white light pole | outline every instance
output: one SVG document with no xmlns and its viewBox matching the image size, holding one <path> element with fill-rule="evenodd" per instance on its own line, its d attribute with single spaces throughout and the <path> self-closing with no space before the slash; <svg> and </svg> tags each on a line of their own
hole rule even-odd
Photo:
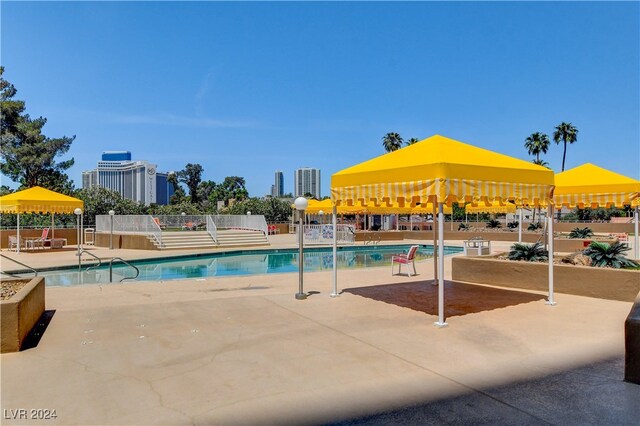
<svg viewBox="0 0 640 426">
<path fill-rule="evenodd" d="M 324 224 L 324 219 L 323 214 L 324 216 L 324 212 L 325 211 L 321 210 L 318 213 L 318 214 L 320 217 L 320 223 L 323 224 Z"/>
<path fill-rule="evenodd" d="M 83 212 L 81 208 L 77 208 L 73 211 L 76 216 L 77 220 L 76 219 L 77 225 L 77 253 L 79 265 L 79 272 L 81 269 L 81 239 L 80 218 Z"/>
<path fill-rule="evenodd" d="M 109 210 L 108 215 L 109 213 L 110 219 L 110 242 L 109 247 L 111 251 L 113 248 L 113 223 L 115 212 L 114 210 Z"/>
<path fill-rule="evenodd" d="M 307 298 L 307 294 L 303 293 L 303 279 L 304 257 L 303 245 L 304 231 L 304 213 L 308 206 L 308 202 L 306 198 L 302 197 L 298 197 L 294 202 L 294 206 L 298 212 L 299 218 L 299 224 L 298 228 L 299 236 L 299 256 L 298 260 L 299 266 L 299 290 L 297 294 L 296 292 L 295 298 L 299 300 L 303 300 Z"/>
</svg>

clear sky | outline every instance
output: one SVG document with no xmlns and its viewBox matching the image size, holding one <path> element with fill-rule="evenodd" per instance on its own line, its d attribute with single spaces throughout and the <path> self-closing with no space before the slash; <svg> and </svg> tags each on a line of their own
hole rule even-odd
<svg viewBox="0 0 640 426">
<path fill-rule="evenodd" d="M 477 3 L 221 3 L 113 2 L 21 3 L 1 2 L 1 58 L 6 78 L 14 84 L 30 115 L 48 117 L 47 136 L 76 135 L 70 154 L 77 162 L 68 174 L 81 186 L 81 171 L 94 168 L 102 150 L 131 150 L 134 158 L 155 162 L 161 171 L 181 170 L 187 162 L 203 164 L 204 178 L 219 182 L 227 175 L 245 176 L 251 196 L 268 194 L 277 168 L 284 171 L 286 193 L 293 190 L 293 169 L 306 166 L 321 168 L 323 195 L 328 195 L 331 173 L 384 153 L 380 138 L 390 131 L 421 139 L 438 134 L 528 160 L 523 139 L 537 130 L 550 135 L 560 121 L 571 121 L 579 130 L 578 143 L 568 147 L 567 169 L 588 161 L 635 178 L 640 178 L 640 14 L 638 2 L 613 3 L 499 2 Z M 560 172 L 562 149 L 554 144 L 544 159 Z"/>
</svg>

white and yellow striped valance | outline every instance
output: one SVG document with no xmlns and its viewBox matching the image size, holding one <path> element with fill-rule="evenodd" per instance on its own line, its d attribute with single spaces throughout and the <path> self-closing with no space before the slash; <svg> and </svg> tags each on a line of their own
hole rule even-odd
<svg viewBox="0 0 640 426">
<path fill-rule="evenodd" d="M 584 194 L 583 193 L 573 194 L 554 195 L 554 203 L 559 206 L 562 205 L 570 208 L 577 207 L 583 208 L 586 207 L 594 208 L 601 207 L 622 207 L 626 205 L 634 206 L 640 206 L 640 199 L 637 192 L 633 193 L 623 192 L 619 193 L 606 193 Z"/>
<path fill-rule="evenodd" d="M 518 205 L 546 205 L 549 200 L 553 186 L 542 184 L 530 184 L 460 179 L 439 179 L 403 182 L 383 183 L 331 188 L 332 198 L 337 205 L 368 205 L 392 207 L 397 206 L 402 207 L 437 202 L 445 203 L 449 206 L 454 202 L 468 202 L 474 204 L 513 201 Z"/>
</svg>

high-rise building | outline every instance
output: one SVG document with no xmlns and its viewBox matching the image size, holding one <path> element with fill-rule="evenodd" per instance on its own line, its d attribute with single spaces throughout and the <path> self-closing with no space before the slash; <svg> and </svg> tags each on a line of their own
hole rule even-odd
<svg viewBox="0 0 640 426">
<path fill-rule="evenodd" d="M 296 169 L 294 175 L 294 196 L 296 197 L 303 196 L 308 193 L 312 194 L 313 197 L 320 199 L 321 195 L 321 177 L 319 169 L 305 167 L 305 168 Z"/>
<path fill-rule="evenodd" d="M 272 196 L 275 197 L 282 197 L 284 194 L 284 183 L 283 172 L 276 169 L 275 174 L 275 182 L 273 186 L 272 187 Z"/>
<path fill-rule="evenodd" d="M 167 183 L 167 173 L 158 173 L 156 165 L 143 160 L 132 161 L 130 151 L 105 151 L 102 155 L 102 160 L 97 162 L 97 169 L 82 172 L 83 188 L 97 186 L 109 189 L 120 193 L 122 197 L 147 205 L 154 204 L 168 204 L 169 199 L 173 192 L 173 186 Z"/>
</svg>

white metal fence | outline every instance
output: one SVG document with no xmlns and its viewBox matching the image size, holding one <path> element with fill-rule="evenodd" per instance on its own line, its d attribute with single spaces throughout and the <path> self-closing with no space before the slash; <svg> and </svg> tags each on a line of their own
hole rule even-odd
<svg viewBox="0 0 640 426">
<path fill-rule="evenodd" d="M 214 224 L 219 229 L 235 229 L 254 230 L 263 232 L 266 237 L 268 234 L 268 228 L 264 215 L 217 215 L 215 216 L 211 216 Z"/>
<path fill-rule="evenodd" d="M 96 215 L 96 232 L 103 232 L 107 233 L 111 232 L 111 221 L 113 221 L 113 233 L 119 233 L 145 234 L 154 238 L 162 246 L 162 231 L 160 227 L 151 215 Z"/>
<path fill-rule="evenodd" d="M 315 244 L 333 244 L 333 225 L 329 224 L 325 224 L 323 225 L 304 225 L 304 236 L 303 234 L 304 244 L 314 245 Z M 338 224 L 337 227 L 337 244 L 355 244 L 355 227 L 351 225 Z M 298 225 L 294 225 L 297 236 Z"/>
<path fill-rule="evenodd" d="M 206 217 L 206 229 L 207 231 L 216 243 L 218 242 L 217 235 L 217 228 L 212 218 L 213 217 L 209 215 L 207 216 Z"/>
</svg>

